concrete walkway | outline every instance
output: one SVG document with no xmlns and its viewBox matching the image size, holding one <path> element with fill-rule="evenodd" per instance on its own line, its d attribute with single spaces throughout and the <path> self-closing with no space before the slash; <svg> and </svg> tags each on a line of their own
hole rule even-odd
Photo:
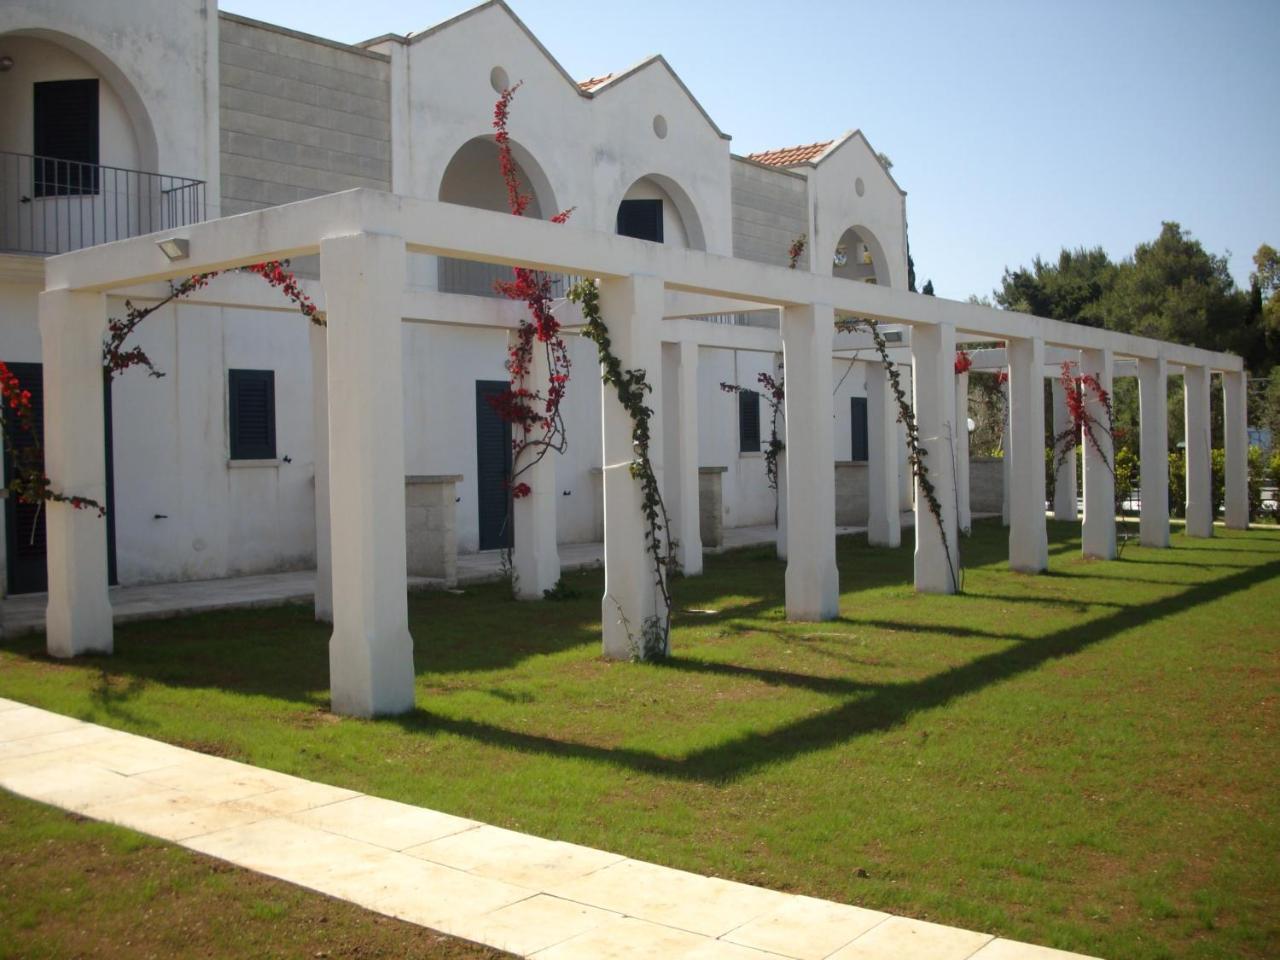
<svg viewBox="0 0 1280 960">
<path fill-rule="evenodd" d="M 289 602 L 312 602 L 314 595 L 314 571 L 298 571 L 210 580 L 176 582 L 109 588 L 115 623 L 121 623 L 230 609 L 272 606 Z M 47 595 L 41 592 L 8 597 L 0 601 L 0 624 L 6 637 L 44 631 Z M 494 581 L 503 575 L 499 550 L 458 555 L 458 586 Z M 603 566 L 603 543 L 560 544 L 559 551 L 563 572 Z M 723 551 L 776 542 L 776 527 L 769 525 L 725 529 Z M 445 589 L 448 585 L 441 579 L 409 577 L 409 589 Z M 837 527 L 838 535 L 865 532 L 863 527 Z M 904 525 L 909 525 L 910 514 L 904 514 Z"/>
<path fill-rule="evenodd" d="M 564 842 L 545 839 L 209 756 L 0 698 L 0 788 L 93 818 L 112 822 L 381 913 L 540 960 L 915 960 L 1079 960 L 1077 955 L 864 909 L 687 873 Z"/>
</svg>

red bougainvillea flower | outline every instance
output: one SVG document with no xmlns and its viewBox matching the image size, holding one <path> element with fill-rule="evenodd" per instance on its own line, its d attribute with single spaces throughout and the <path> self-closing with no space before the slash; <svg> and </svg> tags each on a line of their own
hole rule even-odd
<svg viewBox="0 0 1280 960">
<path fill-rule="evenodd" d="M 969 353 L 962 349 L 957 351 L 955 356 L 954 373 L 958 375 L 968 372 L 972 366 L 972 359 Z"/>
</svg>

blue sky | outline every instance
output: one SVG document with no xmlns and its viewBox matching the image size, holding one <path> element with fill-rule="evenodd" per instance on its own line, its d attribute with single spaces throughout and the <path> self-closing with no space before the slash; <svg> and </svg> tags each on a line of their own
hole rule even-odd
<svg viewBox="0 0 1280 960">
<path fill-rule="evenodd" d="M 921 283 L 932 277 L 939 295 L 960 299 L 998 286 L 1003 269 L 1055 254 L 1062 246 L 1101 245 L 1116 259 L 1157 235 L 1162 220 L 1177 220 L 1215 253 L 1227 254 L 1237 283 L 1247 284 L 1253 251 L 1264 241 L 1280 247 L 1280 3 L 1275 0 L 1100 0 L 967 2 L 824 0 L 512 0 L 512 7 L 572 75 L 579 79 L 625 67 L 652 53 L 663 53 L 741 153 L 826 139 L 856 127 L 894 161 L 894 175 L 907 191 L 911 246 Z M 368 0 L 340 4 L 301 0 L 222 0 L 220 8 L 344 42 L 423 29 L 474 5 L 466 0 Z"/>
</svg>

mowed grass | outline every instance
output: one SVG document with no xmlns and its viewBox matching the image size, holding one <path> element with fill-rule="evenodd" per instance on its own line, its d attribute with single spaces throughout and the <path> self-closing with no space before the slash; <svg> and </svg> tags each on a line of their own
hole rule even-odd
<svg viewBox="0 0 1280 960">
<path fill-rule="evenodd" d="M 361 960 L 515 960 L 510 955 L 449 937 L 223 863 L 120 828 L 98 823 L 0 791 L 0 960 L 89 957 L 101 960 L 142 960 L 146 958 L 219 958 L 223 960 L 354 958 Z"/>
<path fill-rule="evenodd" d="M 676 581 L 675 657 L 665 664 L 608 663 L 599 658 L 600 574 L 567 577 L 578 599 L 519 605 L 498 585 L 413 596 L 409 610 L 416 643 L 418 708 L 405 717 L 368 722 L 328 714 L 327 632 L 300 606 L 118 627 L 115 656 L 59 663 L 44 657 L 41 638 L 5 640 L 0 648 L 0 694 L 82 718 L 339 785 L 675 866 L 1112 958 L 1256 958 L 1280 956 L 1280 739 L 1280 534 L 1222 532 L 1209 542 L 1175 537 L 1171 551 L 1126 547 L 1119 562 L 1086 562 L 1079 557 L 1079 526 L 1051 524 L 1051 571 L 1038 577 L 1008 572 L 1006 530 L 983 522 L 964 543 L 966 593 L 957 597 L 919 596 L 910 588 L 911 548 L 873 550 L 859 537 L 840 540 L 841 619 L 827 623 L 786 623 L 782 607 L 783 565 L 765 548 L 708 559 L 706 576 Z"/>
</svg>

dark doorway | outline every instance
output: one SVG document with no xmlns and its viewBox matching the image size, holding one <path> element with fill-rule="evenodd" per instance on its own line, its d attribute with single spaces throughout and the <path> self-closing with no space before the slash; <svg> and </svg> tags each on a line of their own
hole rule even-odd
<svg viewBox="0 0 1280 960">
<path fill-rule="evenodd" d="M 11 495 L 5 502 L 5 541 L 7 561 L 7 590 L 11 595 L 47 591 L 47 548 L 44 504 L 23 504 Z M 105 440 L 108 567 L 109 584 L 117 584 L 114 505 L 113 450 L 110 378 L 104 369 L 104 436 Z M 32 408 L 37 431 L 43 432 L 43 371 L 41 363 L 8 363 L 10 369 L 32 396 Z M 14 411 L 6 406 L 4 413 L 7 434 L 18 449 L 29 448 L 37 439 L 18 427 L 18 419 Z M 4 455 L 4 480 L 8 482 L 14 468 L 7 448 Z"/>
<path fill-rule="evenodd" d="M 479 550 L 495 549 L 512 546 L 512 533 L 508 519 L 508 487 L 512 466 L 512 425 L 501 418 L 492 405 L 489 398 L 500 396 L 510 389 L 507 381 L 476 381 L 476 396 L 477 493 L 479 525 Z"/>
</svg>

